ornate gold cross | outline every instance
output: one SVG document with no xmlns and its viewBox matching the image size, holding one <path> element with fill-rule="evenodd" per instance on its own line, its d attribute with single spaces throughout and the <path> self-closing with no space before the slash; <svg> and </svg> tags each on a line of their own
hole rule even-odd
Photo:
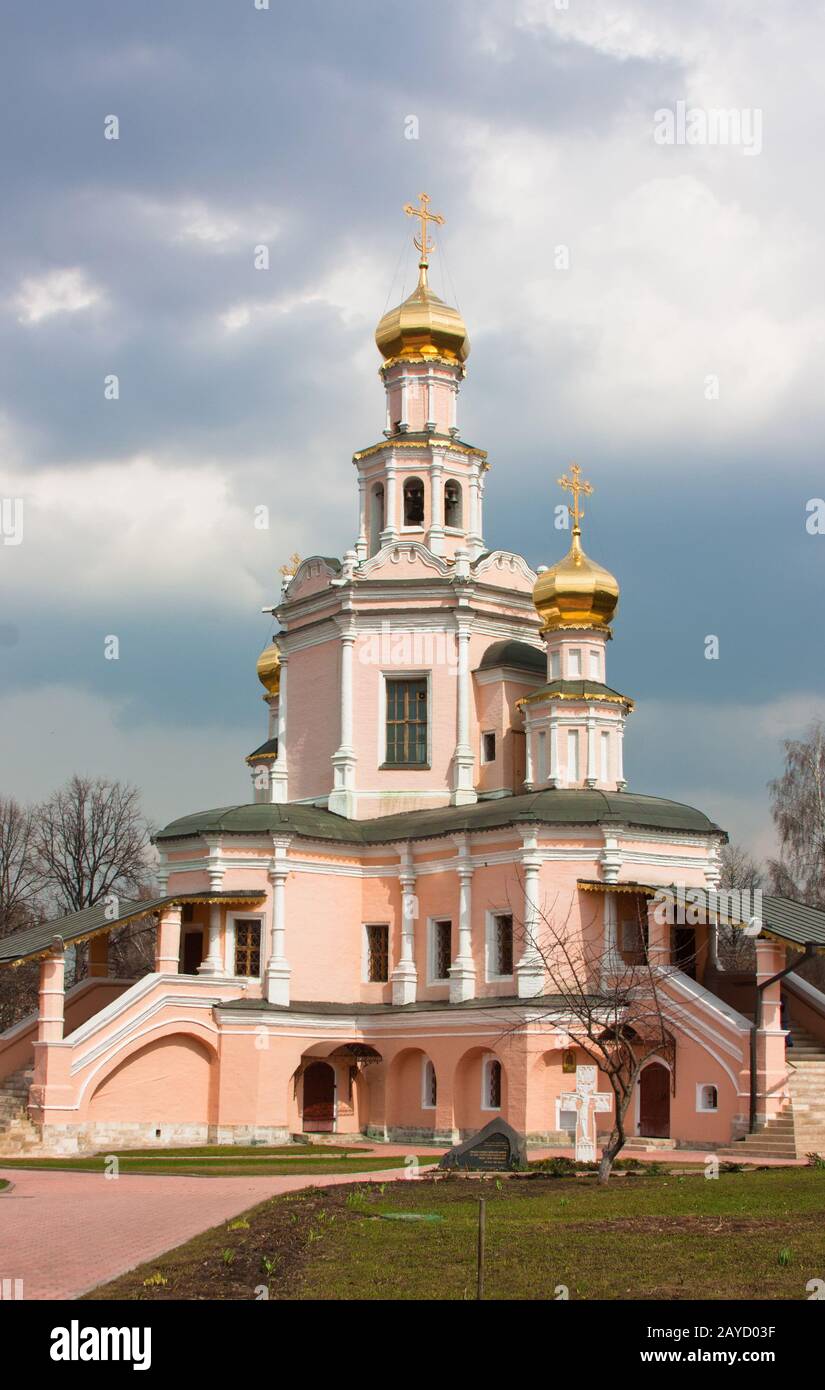
<svg viewBox="0 0 825 1390">
<path fill-rule="evenodd" d="M 301 558 L 296 551 L 287 563 L 281 566 L 279 571 L 283 577 L 294 575 L 298 567 L 301 563 Z"/>
<path fill-rule="evenodd" d="M 421 232 L 420 237 L 414 237 L 414 243 L 420 254 L 422 267 L 427 265 L 430 252 L 434 249 L 434 244 L 428 241 L 427 225 L 430 221 L 437 225 L 444 225 L 445 218 L 441 215 L 429 212 L 430 197 L 423 191 L 420 195 L 420 207 L 416 207 L 410 203 L 406 204 L 403 210 L 408 215 L 419 218 L 421 225 Z"/>
<path fill-rule="evenodd" d="M 568 503 L 568 510 L 573 520 L 574 533 L 580 531 L 580 523 L 584 516 L 584 512 L 579 506 L 579 495 L 591 496 L 594 490 L 589 482 L 580 480 L 580 467 L 576 464 L 572 464 L 570 470 L 573 476 L 571 480 L 565 473 L 558 481 L 559 486 L 571 492 L 573 496 L 573 503 L 572 508 Z"/>
</svg>

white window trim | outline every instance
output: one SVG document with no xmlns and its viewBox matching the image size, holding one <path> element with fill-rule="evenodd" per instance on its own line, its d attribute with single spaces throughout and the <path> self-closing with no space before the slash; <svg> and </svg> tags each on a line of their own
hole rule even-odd
<svg viewBox="0 0 825 1390">
<path fill-rule="evenodd" d="M 362 924 L 362 983 L 377 986 L 388 984 L 393 968 L 392 949 L 392 935 L 391 924 L 385 921 L 370 921 Z M 371 980 L 369 976 L 369 957 L 368 928 L 374 926 L 381 926 L 387 928 L 388 936 L 388 981 L 379 981 Z"/>
<path fill-rule="evenodd" d="M 430 669 L 420 670 L 398 670 L 391 669 L 382 669 L 379 685 L 378 736 L 377 756 L 379 768 L 387 763 L 387 680 L 425 680 L 427 687 L 427 751 L 426 764 L 406 764 L 402 770 L 413 773 L 426 770 L 432 766 L 433 711 L 432 706 L 432 673 Z"/>
<path fill-rule="evenodd" d="M 449 976 L 441 977 L 435 975 L 436 952 L 435 948 L 436 942 L 436 923 L 449 921 L 451 929 L 451 941 L 452 943 L 454 924 L 452 918 L 445 915 L 427 917 L 427 986 L 445 986 L 449 984 Z"/>
<path fill-rule="evenodd" d="M 483 1059 L 481 1074 L 481 1110 L 487 1113 L 500 1113 L 503 1105 L 494 1106 L 489 1103 L 490 1083 L 490 1070 L 493 1063 L 498 1063 L 501 1068 L 501 1091 L 503 1100 L 503 1067 L 499 1058 L 494 1055 L 489 1055 Z"/>
<path fill-rule="evenodd" d="M 265 955 L 267 948 L 265 921 L 264 915 L 258 912 L 231 912 L 227 913 L 226 927 L 225 966 L 227 975 L 232 978 L 262 980 L 265 972 Z M 260 972 L 258 976 L 236 976 L 235 969 L 236 934 L 236 924 L 240 921 L 254 921 L 260 924 L 260 946 L 259 950 Z"/>
<path fill-rule="evenodd" d="M 719 1107 L 719 1088 L 716 1082 L 696 1083 L 696 1109 L 697 1113 L 704 1113 L 711 1114 L 718 1113 Z M 712 1107 L 702 1104 L 702 1093 L 708 1087 L 713 1087 L 716 1092 L 717 1101 L 716 1105 Z"/>
<path fill-rule="evenodd" d="M 480 761 L 482 766 L 490 766 L 496 762 L 498 754 L 498 743 L 496 731 L 491 729 L 481 730 L 480 739 Z M 485 747 L 484 740 L 491 737 L 494 741 L 494 747 L 495 751 L 492 758 L 488 758 L 485 754 Z"/>
<path fill-rule="evenodd" d="M 568 678 L 573 679 L 583 679 L 582 648 L 569 648 L 567 652 L 567 666 Z M 574 670 L 574 657 L 578 665 L 578 671 Z"/>
<path fill-rule="evenodd" d="M 428 1070 L 431 1066 L 434 1072 L 436 1087 L 436 1097 L 437 1095 L 437 1074 L 431 1059 L 425 1055 L 422 1059 L 421 1088 L 421 1106 L 422 1110 L 427 1110 L 436 1111 L 437 1105 L 428 1100 Z"/>
<path fill-rule="evenodd" d="M 515 973 L 515 948 L 513 952 L 514 960 L 514 972 L 505 975 L 493 973 L 491 969 L 491 963 L 494 957 L 495 935 L 495 919 L 500 916 L 508 916 L 513 920 L 514 915 L 510 907 L 490 909 L 486 912 L 485 931 L 485 983 L 492 983 L 513 981 Z M 515 921 L 514 924 L 514 948 L 515 946 Z"/>
<path fill-rule="evenodd" d="M 555 1127 L 557 1131 L 562 1131 L 561 1118 L 561 1112 L 575 1116 L 577 1121 L 577 1112 L 571 1109 L 562 1106 L 561 1100 L 557 1097 L 555 1101 L 555 1118 L 556 1122 Z M 565 1129 L 566 1133 L 575 1135 L 575 1125 L 572 1130 Z"/>
</svg>

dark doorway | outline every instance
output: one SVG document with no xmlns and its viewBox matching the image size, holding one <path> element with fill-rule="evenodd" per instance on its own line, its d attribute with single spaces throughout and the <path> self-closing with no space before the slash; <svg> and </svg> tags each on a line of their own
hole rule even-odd
<svg viewBox="0 0 825 1390">
<path fill-rule="evenodd" d="M 692 927 L 676 926 L 674 936 L 674 949 L 673 962 L 676 967 L 691 978 L 696 979 L 696 934 Z"/>
<path fill-rule="evenodd" d="M 516 796 L 524 791 L 524 783 L 526 772 L 526 737 L 525 732 L 514 730 L 511 735 L 513 754 L 513 792 Z"/>
<path fill-rule="evenodd" d="M 646 1066 L 640 1074 L 639 1087 L 639 1135 L 645 1137 L 670 1138 L 670 1073 L 664 1065 L 654 1062 Z"/>
<path fill-rule="evenodd" d="M 183 949 L 183 973 L 189 975 L 197 973 L 199 967 L 203 960 L 203 931 L 189 931 L 184 934 Z"/>
<path fill-rule="evenodd" d="M 303 1132 L 333 1132 L 335 1115 L 335 1075 L 333 1067 L 324 1062 L 316 1062 L 309 1065 L 303 1075 Z"/>
</svg>

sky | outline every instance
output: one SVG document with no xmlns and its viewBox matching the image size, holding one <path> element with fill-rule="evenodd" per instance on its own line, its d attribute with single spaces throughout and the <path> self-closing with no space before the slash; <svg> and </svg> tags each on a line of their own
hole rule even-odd
<svg viewBox="0 0 825 1390">
<path fill-rule="evenodd" d="M 373 330 L 383 311 L 413 288 L 416 260 L 402 206 L 425 189 L 446 221 L 433 262 L 432 286 L 463 311 L 473 346 L 459 408 L 462 438 L 489 450 L 485 540 L 543 565 L 560 558 L 556 478 L 575 459 L 596 489 L 588 505 L 586 547 L 623 585 L 607 680 L 636 699 L 624 758 L 630 788 L 697 804 L 758 856 L 774 851 L 767 782 L 782 768 L 782 743 L 825 712 L 822 620 L 825 543 L 808 510 L 825 494 L 821 133 L 825 117 L 820 58 L 825 20 L 820 0 L 756 6 L 749 0 L 568 0 L 349 1 L 145 0 L 138 6 L 45 0 L 5 10 L 2 51 L 0 314 L 0 792 L 36 801 L 76 770 L 134 781 L 154 822 L 251 797 L 245 755 L 267 735 L 254 662 L 271 630 L 281 564 L 293 553 L 340 555 L 355 541 L 357 499 L 352 452 L 380 439 L 385 417 Z M 721 144 L 707 112 L 737 112 Z M 691 113 L 691 139 L 679 138 L 678 103 Z M 268 247 L 269 269 L 255 268 L 257 246 Z M 255 527 L 259 507 L 269 507 L 269 529 Z"/>
</svg>

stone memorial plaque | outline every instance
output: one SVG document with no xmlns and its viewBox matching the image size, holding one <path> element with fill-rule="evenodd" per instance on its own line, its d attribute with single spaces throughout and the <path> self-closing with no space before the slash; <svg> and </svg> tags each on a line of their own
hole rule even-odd
<svg viewBox="0 0 825 1390">
<path fill-rule="evenodd" d="M 439 1168 L 456 1171 L 499 1172 L 524 1170 L 527 1166 L 525 1139 L 502 1119 L 493 1119 L 475 1135 L 453 1148 L 443 1155 L 439 1163 Z"/>
</svg>

